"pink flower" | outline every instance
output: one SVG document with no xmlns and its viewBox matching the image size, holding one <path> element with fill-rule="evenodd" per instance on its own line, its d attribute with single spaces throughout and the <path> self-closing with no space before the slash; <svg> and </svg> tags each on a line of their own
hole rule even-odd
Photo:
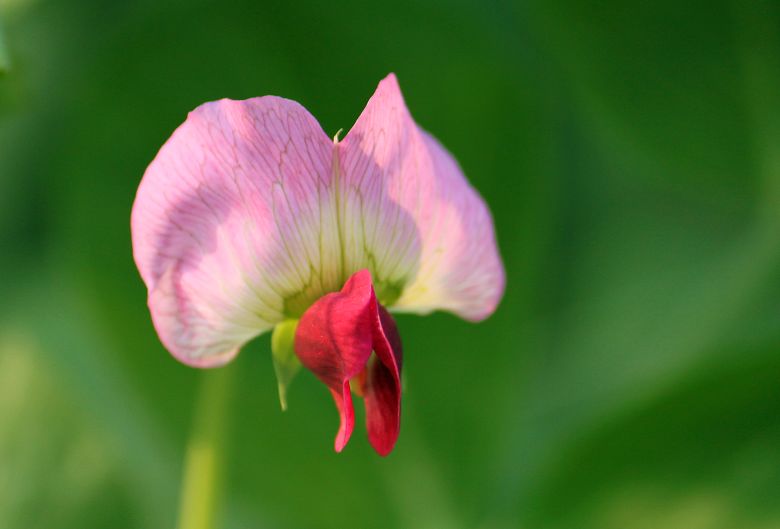
<svg viewBox="0 0 780 529">
<path fill-rule="evenodd" d="M 133 207 L 131 223 L 135 261 L 149 292 L 148 303 L 157 333 L 168 350 L 184 364 L 209 368 L 229 362 L 247 341 L 275 327 L 273 345 L 281 395 L 300 361 L 329 387 L 342 418 L 334 447 L 339 451 L 346 445 L 355 424 L 351 390 L 365 397 L 369 441 L 382 456 L 391 452 L 399 432 L 401 345 L 395 323 L 386 309 L 422 313 L 445 309 L 473 322 L 484 319 L 494 311 L 504 290 L 504 273 L 489 211 L 449 153 L 414 122 L 405 105 L 394 74 L 381 82 L 360 117 L 343 140 L 330 140 L 313 117 L 297 102 L 270 96 L 238 101 L 224 99 L 199 106 L 165 143 L 143 177 Z"/>
</svg>

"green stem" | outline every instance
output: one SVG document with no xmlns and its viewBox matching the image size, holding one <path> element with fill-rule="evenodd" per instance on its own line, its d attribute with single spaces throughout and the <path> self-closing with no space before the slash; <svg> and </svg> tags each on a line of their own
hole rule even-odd
<svg viewBox="0 0 780 529">
<path fill-rule="evenodd" d="M 221 368 L 203 372 L 192 432 L 187 447 L 182 482 L 178 529 L 213 529 L 220 507 L 224 447 L 227 418 L 226 410 L 229 399 L 231 368 Z"/>
</svg>

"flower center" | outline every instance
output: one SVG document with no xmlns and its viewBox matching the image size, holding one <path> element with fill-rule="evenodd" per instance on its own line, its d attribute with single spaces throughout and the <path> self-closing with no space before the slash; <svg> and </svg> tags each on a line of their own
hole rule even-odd
<svg viewBox="0 0 780 529">
<path fill-rule="evenodd" d="M 323 288 L 319 285 L 314 285 L 308 284 L 305 288 L 298 292 L 285 298 L 283 309 L 284 319 L 298 319 L 305 313 L 307 309 L 319 299 L 330 292 L 338 292 L 344 284 L 340 285 L 332 289 Z M 374 282 L 375 294 L 379 302 L 385 307 L 390 307 L 400 298 L 407 281 L 401 280 L 392 281 L 388 280 L 378 280 Z"/>
</svg>

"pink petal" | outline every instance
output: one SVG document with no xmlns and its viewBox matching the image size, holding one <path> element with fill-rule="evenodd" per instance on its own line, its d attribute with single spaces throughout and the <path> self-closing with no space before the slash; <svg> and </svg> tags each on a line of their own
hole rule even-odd
<svg viewBox="0 0 780 529">
<path fill-rule="evenodd" d="M 395 76 L 391 74 L 381 82 L 356 123 L 338 147 L 341 193 L 341 223 L 347 228 L 345 256 L 347 270 L 366 265 L 371 269 L 380 300 L 387 301 L 383 295 L 384 285 L 403 285 L 401 297 L 392 305 L 397 309 L 425 313 L 438 309 L 451 311 L 469 320 L 482 320 L 494 311 L 504 291 L 504 270 L 497 248 L 492 220 L 484 201 L 466 180 L 456 161 L 434 138 L 418 127 L 407 110 Z"/>
<path fill-rule="evenodd" d="M 223 100 L 198 106 L 168 140 L 148 168 L 138 190 L 132 213 L 132 233 L 135 262 L 149 290 L 149 305 L 157 332 L 168 349 L 181 361 L 196 366 L 214 366 L 228 361 L 244 342 L 292 314 L 297 316 L 325 291 L 338 289 L 342 283 L 334 194 L 331 186 L 333 144 L 307 110 L 292 101 L 270 96 L 242 101 Z"/>
<path fill-rule="evenodd" d="M 400 341 L 393 320 L 377 302 L 368 270 L 361 270 L 352 276 L 341 291 L 324 296 L 308 309 L 300 319 L 296 333 L 295 349 L 300 361 L 330 388 L 341 417 L 340 427 L 335 442 L 335 449 L 340 452 L 348 441 L 354 427 L 354 412 L 350 390 L 350 380 L 359 378 L 366 368 L 372 351 L 376 351 L 378 359 L 370 365 L 363 387 L 365 392 L 370 442 L 380 454 L 385 455 L 390 452 L 397 438 L 400 412 Z"/>
</svg>

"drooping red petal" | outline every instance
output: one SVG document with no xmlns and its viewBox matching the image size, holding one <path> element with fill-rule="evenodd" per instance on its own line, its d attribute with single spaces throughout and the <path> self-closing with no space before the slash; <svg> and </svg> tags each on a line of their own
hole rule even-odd
<svg viewBox="0 0 780 529">
<path fill-rule="evenodd" d="M 398 436 L 400 411 L 400 385 L 401 351 L 398 333 L 392 318 L 377 301 L 368 270 L 361 270 L 350 277 L 340 292 L 327 294 L 312 305 L 301 318 L 296 332 L 295 349 L 300 361 L 330 388 L 341 418 L 340 426 L 335 442 L 335 451 L 341 451 L 350 438 L 354 425 L 354 413 L 349 381 L 355 378 L 361 386 L 366 399 L 367 425 L 371 444 L 382 455 L 387 455 L 392 449 Z M 376 357 L 368 366 L 372 351 L 376 351 Z M 361 376 L 366 369 L 365 377 Z"/>
<path fill-rule="evenodd" d="M 342 386 L 341 390 L 330 389 L 340 416 L 340 424 L 334 445 L 336 451 L 341 452 L 346 445 L 350 437 L 354 427 L 354 409 L 348 380 Z"/>
<path fill-rule="evenodd" d="M 400 374 L 402 363 L 402 352 L 400 338 L 395 323 L 390 314 L 379 304 L 375 326 L 373 346 L 376 356 L 370 361 L 362 389 L 364 394 L 368 435 L 370 443 L 380 455 L 388 455 L 392 450 L 398 437 L 400 425 L 400 399 L 401 395 Z"/>
</svg>

